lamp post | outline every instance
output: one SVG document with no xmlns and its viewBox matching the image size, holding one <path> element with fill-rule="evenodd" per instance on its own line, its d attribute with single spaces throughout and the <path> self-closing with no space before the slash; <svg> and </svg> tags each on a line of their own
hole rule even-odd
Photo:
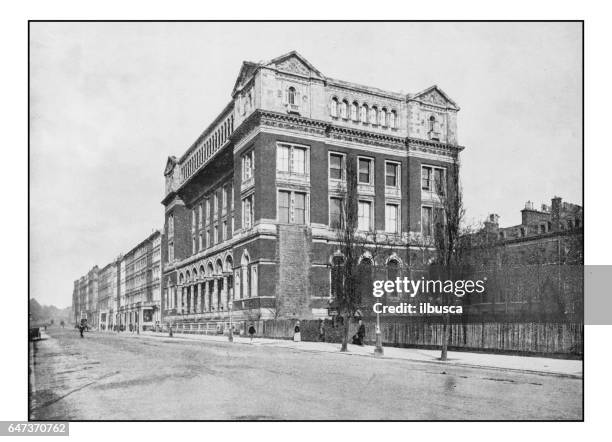
<svg viewBox="0 0 612 442">
<path fill-rule="evenodd" d="M 384 353 L 382 345 L 382 339 L 380 327 L 380 316 L 379 312 L 377 312 L 376 317 L 376 344 L 374 352 L 374 354 L 378 356 L 382 356 Z"/>
</svg>

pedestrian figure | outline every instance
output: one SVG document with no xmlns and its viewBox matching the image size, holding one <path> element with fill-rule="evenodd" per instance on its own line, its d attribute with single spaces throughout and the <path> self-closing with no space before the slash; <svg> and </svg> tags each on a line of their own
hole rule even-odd
<svg viewBox="0 0 612 442">
<path fill-rule="evenodd" d="M 84 331 L 86 327 L 86 319 L 81 319 L 81 321 L 79 325 L 80 337 L 83 338 L 84 338 Z"/>
<path fill-rule="evenodd" d="M 325 341 L 324 326 L 323 320 L 320 319 L 319 322 L 319 339 L 322 343 L 323 342 Z"/>
<path fill-rule="evenodd" d="M 364 344 L 364 340 L 366 331 L 365 326 L 360 318 L 359 322 L 359 326 L 357 334 L 358 340 L 358 345 L 363 346 Z"/>
<path fill-rule="evenodd" d="M 256 330 L 253 324 L 251 324 L 248 330 L 248 332 L 250 336 L 250 343 L 254 342 L 253 341 L 253 338 L 256 332 Z"/>
<path fill-rule="evenodd" d="M 294 329 L 294 334 L 293 338 L 294 342 L 300 342 L 301 340 L 300 323 L 298 320 Z"/>
</svg>

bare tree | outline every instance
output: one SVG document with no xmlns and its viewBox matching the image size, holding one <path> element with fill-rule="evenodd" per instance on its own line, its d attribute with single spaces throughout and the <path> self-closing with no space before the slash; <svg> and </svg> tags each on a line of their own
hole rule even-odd
<svg viewBox="0 0 612 442">
<path fill-rule="evenodd" d="M 339 217 L 332 221 L 332 228 L 335 230 L 341 255 L 332 261 L 332 289 L 339 314 L 343 318 L 344 330 L 341 351 L 347 351 L 350 326 L 350 321 L 361 306 L 361 292 L 357 290 L 358 282 L 358 268 L 360 254 L 358 250 L 361 242 L 357 236 L 358 222 L 358 185 L 356 167 L 353 159 L 347 156 L 345 172 L 346 176 L 346 188 L 339 188 L 340 200 L 340 210 Z"/>
<path fill-rule="evenodd" d="M 346 184 L 339 187 L 336 194 L 339 198 L 340 202 L 338 217 L 332 221 L 331 227 L 335 230 L 340 253 L 332 260 L 332 291 L 338 313 L 343 319 L 344 329 L 341 351 L 347 351 L 350 331 L 350 322 L 366 304 L 364 297 L 371 295 L 373 278 L 384 266 L 383 254 L 392 254 L 402 246 L 401 238 L 394 234 L 379 234 L 373 225 L 369 229 L 359 228 L 359 221 L 358 208 L 359 204 L 358 191 L 358 176 L 355 159 L 348 157 L 345 168 Z"/>
<path fill-rule="evenodd" d="M 466 248 L 462 239 L 462 224 L 465 213 L 462 197 L 462 191 L 459 179 L 459 162 L 457 157 L 446 169 L 445 181 L 435 183 L 435 191 L 439 198 L 439 208 L 433 212 L 434 231 L 432 231 L 436 257 L 434 261 L 437 277 L 451 281 L 459 279 Z M 450 313 L 443 313 L 443 332 L 441 354 L 440 360 L 447 360 L 450 320 Z M 452 298 L 450 293 L 442 292 L 441 297 L 442 304 L 446 306 L 457 299 Z"/>
</svg>

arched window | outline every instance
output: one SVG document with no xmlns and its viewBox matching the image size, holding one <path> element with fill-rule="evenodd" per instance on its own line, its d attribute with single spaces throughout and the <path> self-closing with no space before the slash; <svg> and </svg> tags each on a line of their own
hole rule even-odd
<svg viewBox="0 0 612 442">
<path fill-rule="evenodd" d="M 396 128 L 396 121 L 397 117 L 396 112 L 395 110 L 392 110 L 389 115 L 389 123 L 388 123 L 390 128 Z"/>
<path fill-rule="evenodd" d="M 360 121 L 363 123 L 367 123 L 368 119 L 368 106 L 365 104 L 364 103 L 361 107 L 360 112 Z"/>
<path fill-rule="evenodd" d="M 369 120 L 371 124 L 376 125 L 378 122 L 378 111 L 376 107 L 374 105 L 370 110 L 370 116 Z"/>
<path fill-rule="evenodd" d="M 349 118 L 348 117 L 348 102 L 347 100 L 343 100 L 341 107 L 341 117 L 345 119 Z"/>
<path fill-rule="evenodd" d="M 387 110 L 386 108 L 382 108 L 379 115 L 379 124 L 384 127 L 386 127 L 388 123 L 387 122 Z"/>
<path fill-rule="evenodd" d="M 373 287 L 373 263 L 371 258 L 364 256 L 361 260 L 358 265 L 358 269 L 359 273 L 357 290 L 361 293 L 361 299 L 363 300 L 367 299 L 371 296 Z"/>
<path fill-rule="evenodd" d="M 358 104 L 357 102 L 353 102 L 351 105 L 351 120 L 356 121 L 358 121 Z"/>
<path fill-rule="evenodd" d="M 292 86 L 288 88 L 288 103 L 292 105 L 295 104 L 296 98 L 296 89 Z"/>
<path fill-rule="evenodd" d="M 331 103 L 330 112 L 332 117 L 338 117 L 338 104 L 339 106 L 338 99 L 335 97 L 333 97 L 331 101 Z"/>
</svg>

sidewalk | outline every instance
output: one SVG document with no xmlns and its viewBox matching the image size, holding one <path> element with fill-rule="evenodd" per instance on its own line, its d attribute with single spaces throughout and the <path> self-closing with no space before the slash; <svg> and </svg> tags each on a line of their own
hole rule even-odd
<svg viewBox="0 0 612 442">
<path fill-rule="evenodd" d="M 579 378 L 583 378 L 582 365 L 582 360 L 572 360 L 537 357 L 465 352 L 448 351 L 448 361 L 439 361 L 440 350 L 433 350 L 409 348 L 383 347 L 385 359 L 403 360 L 465 367 L 507 370 L 529 373 Z M 360 346 L 348 344 L 348 352 L 344 353 L 339 352 L 340 344 L 336 343 L 312 342 L 304 341 L 295 343 L 291 340 L 260 338 L 255 338 L 250 344 L 250 338 L 234 336 L 234 344 L 288 348 L 300 351 L 311 352 L 324 352 L 345 355 L 352 355 L 374 357 L 374 346 Z M 175 333 L 172 339 L 185 340 L 196 340 L 228 343 L 228 337 L 224 335 L 203 335 Z M 141 332 L 140 335 L 128 333 L 121 333 L 122 336 L 144 337 L 151 338 L 169 338 L 167 333 Z"/>
</svg>

